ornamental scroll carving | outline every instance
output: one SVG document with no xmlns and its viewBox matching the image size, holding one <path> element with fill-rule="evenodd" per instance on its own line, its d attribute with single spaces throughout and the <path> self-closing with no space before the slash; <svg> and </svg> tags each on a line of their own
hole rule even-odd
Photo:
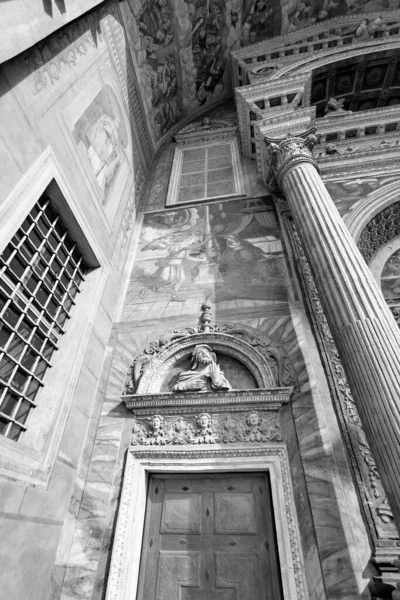
<svg viewBox="0 0 400 600">
<path fill-rule="evenodd" d="M 195 415 L 188 415 L 164 416 L 159 414 L 155 414 L 149 417 L 136 417 L 133 428 L 132 445 L 157 446 L 169 445 L 230 443 L 241 442 L 281 442 L 281 438 L 278 420 L 278 411 L 271 412 L 252 410 L 248 412 L 239 412 L 232 414 L 226 412 L 213 414 L 205 411 Z"/>
<path fill-rule="evenodd" d="M 361 502 L 371 535 L 375 545 L 375 558 L 381 566 L 391 561 L 391 557 L 396 555 L 396 540 L 398 536 L 394 523 L 393 516 L 388 505 L 377 468 L 364 433 L 339 355 L 324 313 L 310 268 L 293 221 L 286 215 L 288 230 L 291 235 L 294 250 L 297 257 L 302 284 L 306 292 L 305 296 L 311 313 L 313 325 L 321 353 L 321 357 L 332 377 L 328 377 L 334 402 L 349 456 L 354 476 L 358 486 Z"/>
</svg>

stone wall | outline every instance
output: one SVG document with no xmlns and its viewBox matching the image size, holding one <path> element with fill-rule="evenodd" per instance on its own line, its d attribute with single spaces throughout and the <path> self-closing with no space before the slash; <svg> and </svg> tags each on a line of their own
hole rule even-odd
<svg viewBox="0 0 400 600">
<path fill-rule="evenodd" d="M 45 598 L 63 526 L 66 522 L 58 558 L 69 555 L 69 537 L 75 526 L 76 509 L 82 495 L 92 446 L 100 416 L 104 385 L 101 374 L 113 323 L 117 318 L 124 280 L 128 246 L 144 176 L 152 151 L 146 143 L 146 126 L 142 118 L 142 108 L 135 91 L 135 75 L 128 56 L 117 2 L 110 1 L 60 30 L 15 58 L 3 64 L 0 71 L 0 101 L 2 120 L 0 139 L 0 158 L 2 175 L 0 185 L 1 243 L 4 248 L 46 186 L 54 180 L 72 209 L 96 258 L 97 265 L 89 276 L 72 314 L 71 322 L 56 354 L 48 376 L 53 392 L 63 405 L 48 461 L 35 471 L 28 465 L 37 459 L 23 441 L 8 444 L 7 452 L 28 457 L 24 468 L 15 467 L 3 446 L 9 440 L 2 440 L 2 476 L 0 484 L 0 519 L 4 534 L 0 552 L 2 564 L 2 596 L 10 600 Z M 100 176 L 90 158 L 90 145 L 100 144 L 102 121 L 112 132 L 114 164 L 105 157 L 106 175 Z M 36 3 L 24 3 L 24 22 L 30 36 L 26 45 L 32 45 Z M 77 3 L 67 2 L 65 19 L 76 16 Z M 74 332 L 74 319 L 84 315 L 82 331 Z M 22 10 L 22 2 L 10 3 L 10 15 Z M 12 33 L 21 41 L 25 35 L 17 30 Z M 96 3 L 85 3 L 85 10 Z M 1 41 L 6 44 L 7 32 Z M 57 1 L 54 12 L 61 7 Z"/>
</svg>

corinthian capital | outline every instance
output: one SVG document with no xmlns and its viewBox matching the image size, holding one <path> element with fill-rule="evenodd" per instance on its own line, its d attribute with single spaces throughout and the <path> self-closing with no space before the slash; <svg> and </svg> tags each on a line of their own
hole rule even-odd
<svg viewBox="0 0 400 600">
<path fill-rule="evenodd" d="M 316 128 L 313 127 L 303 133 L 295 135 L 288 133 L 284 138 L 278 139 L 265 136 L 264 141 L 267 146 L 268 150 L 269 171 L 271 176 L 276 178 L 279 187 L 286 171 L 292 166 L 301 162 L 311 162 L 318 170 L 318 167 L 313 158 L 312 154 L 312 150 L 317 140 L 315 134 Z"/>
</svg>

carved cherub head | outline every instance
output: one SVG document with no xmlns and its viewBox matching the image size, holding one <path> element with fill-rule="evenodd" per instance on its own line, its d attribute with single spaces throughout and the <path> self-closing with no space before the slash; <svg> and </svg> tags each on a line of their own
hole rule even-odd
<svg viewBox="0 0 400 600">
<path fill-rule="evenodd" d="M 162 433 L 163 430 L 164 420 L 163 416 L 159 415 L 155 415 L 151 418 L 150 423 L 150 428 L 152 432 L 153 435 L 157 435 Z"/>
<path fill-rule="evenodd" d="M 206 413 L 202 413 L 198 416 L 197 421 L 197 425 L 201 432 L 206 432 L 211 426 L 211 418 L 210 414 Z"/>
<path fill-rule="evenodd" d="M 260 426 L 262 422 L 262 419 L 258 412 L 254 411 L 250 413 L 249 413 L 246 420 L 248 426 L 252 429 Z"/>
</svg>

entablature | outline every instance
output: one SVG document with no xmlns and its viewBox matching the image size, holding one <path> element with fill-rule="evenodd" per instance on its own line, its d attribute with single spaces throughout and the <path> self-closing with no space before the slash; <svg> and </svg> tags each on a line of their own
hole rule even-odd
<svg viewBox="0 0 400 600">
<path fill-rule="evenodd" d="M 278 79 L 294 69 L 301 67 L 309 60 L 313 61 L 322 57 L 338 55 L 332 60 L 340 60 L 342 54 L 349 52 L 353 55 L 358 51 L 362 53 L 369 52 L 386 47 L 399 47 L 400 21 L 398 10 L 343 16 L 323 21 L 295 32 L 284 32 L 281 36 L 249 46 L 244 47 L 232 53 L 232 74 L 234 87 L 245 86 L 253 82 L 255 78 Z M 262 69 L 267 70 L 263 75 Z"/>
</svg>

